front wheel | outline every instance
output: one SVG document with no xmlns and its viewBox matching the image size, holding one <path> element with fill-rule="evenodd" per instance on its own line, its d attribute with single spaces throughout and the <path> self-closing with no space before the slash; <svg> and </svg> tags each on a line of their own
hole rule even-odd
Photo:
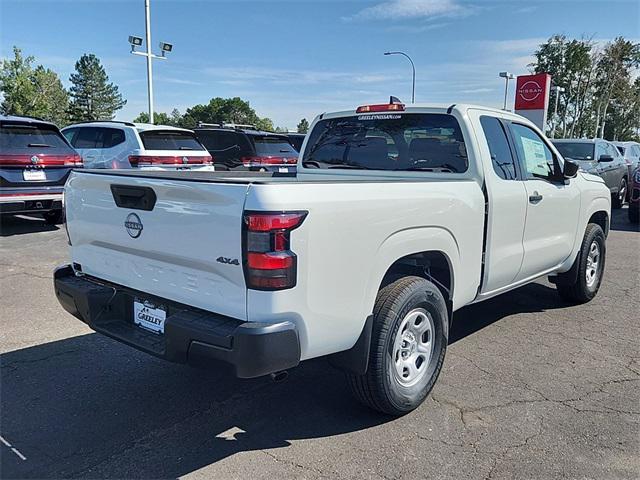
<svg viewBox="0 0 640 480">
<path fill-rule="evenodd" d="M 612 196 L 612 208 L 617 209 L 621 208 L 626 200 L 627 194 L 627 181 L 624 176 L 622 179 L 617 193 Z"/>
<path fill-rule="evenodd" d="M 562 281 L 562 274 L 558 276 L 560 281 L 557 284 L 558 293 L 565 299 L 573 303 L 584 303 L 588 302 L 594 298 L 598 291 L 601 283 L 605 264 L 605 254 L 606 250 L 604 233 L 601 227 L 596 224 L 588 224 L 583 240 L 580 251 L 575 261 L 574 265 L 577 269 L 577 277 L 573 283 L 567 283 Z"/>
<path fill-rule="evenodd" d="M 379 290 L 374 309 L 374 319 L 367 373 L 363 375 L 347 373 L 348 382 L 355 397 L 362 403 L 371 408 L 390 415 L 403 415 L 413 410 L 423 402 L 435 383 L 442 367 L 448 341 L 448 313 L 443 295 L 433 283 L 421 277 L 410 276 L 399 279 Z"/>
</svg>

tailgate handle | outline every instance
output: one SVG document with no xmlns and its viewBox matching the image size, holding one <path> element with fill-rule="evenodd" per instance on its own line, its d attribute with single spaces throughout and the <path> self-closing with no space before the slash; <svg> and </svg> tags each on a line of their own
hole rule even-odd
<svg viewBox="0 0 640 480">
<path fill-rule="evenodd" d="M 152 211 L 155 205 L 157 198 L 153 189 L 149 187 L 111 184 L 110 187 L 113 197 L 117 206 L 123 208 L 134 209 L 148 211 Z"/>
</svg>

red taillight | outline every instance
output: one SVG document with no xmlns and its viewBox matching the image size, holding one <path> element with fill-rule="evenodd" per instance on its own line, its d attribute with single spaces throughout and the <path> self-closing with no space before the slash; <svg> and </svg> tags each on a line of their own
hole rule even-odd
<svg viewBox="0 0 640 480">
<path fill-rule="evenodd" d="M 369 113 L 374 112 L 397 111 L 405 111 L 405 104 L 391 103 L 393 104 L 385 104 L 367 105 L 361 106 L 357 108 L 356 113 Z"/>
<path fill-rule="evenodd" d="M 241 158 L 242 165 L 249 167 L 249 166 L 272 165 L 295 164 L 297 163 L 297 157 L 270 156 L 246 156 Z"/>
<path fill-rule="evenodd" d="M 19 167 L 30 166 L 80 166 L 83 164 L 82 159 L 78 154 L 60 155 L 46 154 L 41 154 L 31 155 L 27 154 L 13 155 L 6 154 L 4 155 L 0 155 L 0 166 L 15 166 Z"/>
<path fill-rule="evenodd" d="M 160 156 L 138 155 L 129 155 L 129 161 L 132 167 L 144 165 L 192 165 L 196 164 L 211 165 L 213 160 L 210 155 L 204 156 Z"/>
<path fill-rule="evenodd" d="M 296 285 L 297 256 L 290 249 L 290 232 L 300 226 L 308 212 L 285 212 L 277 213 L 255 212 L 246 212 L 244 216 L 244 248 L 243 246 L 246 284 L 248 288 L 260 290 L 277 290 L 291 288 Z"/>
</svg>

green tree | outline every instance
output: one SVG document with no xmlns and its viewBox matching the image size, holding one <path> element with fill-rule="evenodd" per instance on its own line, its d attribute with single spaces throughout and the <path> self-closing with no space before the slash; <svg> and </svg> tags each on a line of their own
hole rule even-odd
<svg viewBox="0 0 640 480">
<path fill-rule="evenodd" d="M 195 128 L 200 122 L 205 123 L 223 124 L 226 123 L 247 124 L 254 125 L 262 129 L 269 130 L 273 130 L 273 124 L 271 120 L 267 118 L 260 118 L 248 102 L 238 97 L 224 99 L 226 98 L 217 97 L 211 99 L 207 105 L 199 104 L 187 109 L 182 119 L 181 124 L 186 128 Z"/>
<path fill-rule="evenodd" d="M 71 74 L 70 79 L 72 85 L 70 89 L 71 101 L 69 107 L 69 113 L 72 121 L 112 120 L 116 111 L 122 108 L 126 103 L 115 84 L 109 83 L 109 79 L 104 68 L 97 57 L 93 54 L 84 54 L 75 64 L 76 73 Z"/>
<path fill-rule="evenodd" d="M 166 113 L 162 112 L 154 112 L 154 125 L 165 125 L 178 126 L 174 122 L 172 116 Z M 149 123 L 149 116 L 147 112 L 141 112 L 132 122 L 139 123 Z"/>
<path fill-rule="evenodd" d="M 596 125 L 596 135 L 604 136 L 610 106 L 617 101 L 619 102 L 630 91 L 631 85 L 632 72 L 640 66 L 640 45 L 619 37 L 604 47 L 597 64 L 595 105 Z"/>
<path fill-rule="evenodd" d="M 68 95 L 56 73 L 40 65 L 33 69 L 34 57 L 30 56 L 24 57 L 20 49 L 15 46 L 13 50 L 14 55 L 13 59 L 3 60 L 0 64 L 0 91 L 4 97 L 0 107 L 0 111 L 5 114 L 23 115 L 39 117 L 63 126 L 67 123 L 67 117 Z"/>
<path fill-rule="evenodd" d="M 309 123 L 306 118 L 302 118 L 300 122 L 298 123 L 297 128 L 297 132 L 306 134 L 308 131 L 309 127 Z"/>
</svg>

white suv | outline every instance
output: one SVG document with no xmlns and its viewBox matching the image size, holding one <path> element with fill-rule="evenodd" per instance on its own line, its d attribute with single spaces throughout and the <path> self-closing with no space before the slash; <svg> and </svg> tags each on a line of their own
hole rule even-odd
<svg viewBox="0 0 640 480">
<path fill-rule="evenodd" d="M 64 136 L 82 157 L 86 168 L 107 168 L 111 169 L 134 168 L 157 170 L 214 170 L 211 156 L 192 131 L 170 126 L 111 121 L 95 121 L 71 125 L 61 130 Z"/>
</svg>

